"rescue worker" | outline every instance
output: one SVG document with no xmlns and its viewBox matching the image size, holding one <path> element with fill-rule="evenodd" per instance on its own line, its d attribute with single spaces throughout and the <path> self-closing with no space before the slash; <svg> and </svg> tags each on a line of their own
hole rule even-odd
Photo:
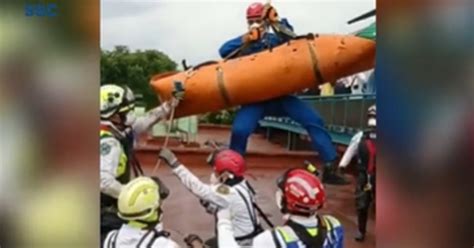
<svg viewBox="0 0 474 248">
<path fill-rule="evenodd" d="M 153 125 L 168 115 L 173 107 L 177 106 L 179 101 L 173 98 L 170 102 L 165 102 L 162 105 L 147 112 L 145 116 L 138 118 L 134 117 L 135 98 L 133 93 L 127 86 L 109 85 L 103 85 L 100 89 L 100 114 L 101 118 L 100 125 L 100 187 L 101 193 L 100 197 L 101 207 L 101 243 L 109 231 L 119 228 L 123 221 L 117 217 L 117 198 L 120 193 L 122 186 L 128 182 L 131 176 L 130 170 L 133 169 L 135 176 L 143 175 L 143 172 L 133 152 L 134 135 L 139 134 L 147 130 Z"/>
<path fill-rule="evenodd" d="M 118 216 L 126 222 L 121 225 L 120 229 L 109 232 L 104 242 L 104 247 L 125 248 L 145 247 L 168 248 L 179 248 L 178 244 L 170 238 L 169 232 L 165 231 L 161 222 L 163 212 L 161 209 L 162 202 L 167 193 L 163 189 L 157 181 L 147 177 L 137 177 L 123 187 L 118 197 Z"/>
<path fill-rule="evenodd" d="M 241 106 L 236 115 L 233 124 L 230 144 L 230 148 L 245 156 L 248 137 L 254 132 L 257 127 L 259 120 L 265 116 L 288 116 L 303 126 L 307 131 L 311 138 L 312 146 L 319 154 L 324 163 L 323 178 L 323 183 L 334 184 L 346 184 L 349 182 L 343 177 L 336 174 L 337 164 L 335 164 L 336 155 L 336 151 L 330 136 L 325 128 L 322 117 L 309 105 L 304 102 L 297 97 L 292 95 L 288 95 L 266 101 L 249 104 Z M 269 4 L 253 3 L 247 9 L 247 13 L 248 33 L 230 40 L 223 44 L 219 50 L 220 56 L 224 58 L 232 58 L 257 53 L 269 48 L 278 46 L 288 41 L 290 37 L 284 34 L 277 35 L 269 32 L 269 25 L 277 24 L 287 30 L 293 30 L 293 28 L 285 18 L 279 18 L 275 8 Z"/>
<path fill-rule="evenodd" d="M 355 240 L 361 242 L 365 240 L 367 221 L 368 220 L 369 208 L 375 197 L 375 189 L 376 149 L 376 106 L 374 105 L 368 109 L 368 129 L 364 131 L 361 131 L 354 135 L 350 143 L 339 164 L 339 168 L 346 168 L 356 154 L 358 158 L 358 162 L 357 166 L 358 176 L 356 188 L 356 205 L 358 220 L 358 233 L 355 238 Z"/>
<path fill-rule="evenodd" d="M 281 211 L 285 216 L 285 224 L 263 232 L 254 238 L 253 247 L 258 248 L 262 247 L 269 248 L 291 248 L 343 248 L 343 243 L 344 233 L 341 223 L 335 218 L 329 215 L 320 215 L 316 212 L 322 208 L 325 201 L 325 193 L 324 188 L 318 177 L 314 174 L 304 169 L 297 168 L 288 170 L 277 180 L 278 190 L 276 196 L 277 204 Z M 218 211 L 218 222 L 219 246 L 228 248 L 241 247 L 231 237 L 232 233 L 232 229 L 229 223 L 234 214 L 232 209 L 223 209 Z"/>
<path fill-rule="evenodd" d="M 211 185 L 203 183 L 184 166 L 178 160 L 174 154 L 168 149 L 161 149 L 159 157 L 166 161 L 167 165 L 171 168 L 174 174 L 180 179 L 184 186 L 200 199 L 203 205 L 209 213 L 214 214 L 218 208 L 225 208 L 229 207 L 233 212 L 232 226 L 235 231 L 235 238 L 240 245 L 250 245 L 253 238 L 258 234 L 263 231 L 255 207 L 255 193 L 244 177 L 244 173 L 246 169 L 245 160 L 239 153 L 231 150 L 222 150 L 211 156 L 210 163 L 213 167 L 213 173 L 211 176 Z M 217 241 L 215 237 L 205 242 L 212 247 L 217 247 Z"/>
</svg>

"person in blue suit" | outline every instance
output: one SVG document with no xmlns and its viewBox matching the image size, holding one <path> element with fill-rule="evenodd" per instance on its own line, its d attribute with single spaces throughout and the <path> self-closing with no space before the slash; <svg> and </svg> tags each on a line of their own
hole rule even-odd
<svg viewBox="0 0 474 248">
<path fill-rule="evenodd" d="M 323 183 L 334 184 L 347 184 L 348 182 L 341 176 L 336 173 L 335 158 L 336 160 L 336 151 L 330 136 L 325 128 L 323 119 L 312 107 L 293 95 L 289 95 L 265 101 L 249 104 L 241 106 L 237 113 L 233 124 L 230 144 L 230 148 L 245 156 L 248 138 L 255 130 L 260 119 L 267 115 L 274 116 L 287 116 L 299 123 L 307 130 L 310 136 L 313 147 L 319 154 L 324 163 L 323 178 Z M 254 3 L 247 8 L 247 20 L 249 28 L 249 33 L 230 40 L 223 44 L 219 50 L 220 56 L 227 59 L 234 58 L 260 52 L 266 49 L 280 45 L 288 41 L 291 37 L 287 35 L 278 35 L 268 32 L 269 27 L 269 23 L 277 23 L 284 28 L 293 31 L 293 27 L 291 26 L 286 18 L 279 18 L 274 8 L 270 4 Z"/>
</svg>

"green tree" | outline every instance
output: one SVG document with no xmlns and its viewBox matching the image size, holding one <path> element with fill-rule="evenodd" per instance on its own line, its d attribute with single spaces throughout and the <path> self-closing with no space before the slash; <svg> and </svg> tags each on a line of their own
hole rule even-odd
<svg viewBox="0 0 474 248">
<path fill-rule="evenodd" d="M 173 61 L 165 54 L 156 50 L 142 50 L 130 51 L 127 46 L 117 46 L 111 51 L 101 50 L 101 67 L 100 71 L 101 75 L 101 85 L 106 84 L 110 84 L 127 85 L 133 90 L 135 94 L 140 94 L 143 96 L 143 100 L 147 109 L 157 106 L 158 102 L 156 95 L 151 88 L 149 84 L 150 78 L 156 74 L 176 70 L 177 64 Z"/>
</svg>

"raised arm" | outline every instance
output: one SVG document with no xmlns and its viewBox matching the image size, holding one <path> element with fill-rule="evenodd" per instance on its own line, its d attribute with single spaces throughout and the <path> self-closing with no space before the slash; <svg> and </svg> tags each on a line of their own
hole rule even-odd
<svg viewBox="0 0 474 248">
<path fill-rule="evenodd" d="M 339 164 L 339 167 L 347 167 L 347 166 L 355 155 L 357 153 L 359 144 L 363 134 L 363 132 L 359 132 L 355 135 L 354 135 Z"/>
</svg>

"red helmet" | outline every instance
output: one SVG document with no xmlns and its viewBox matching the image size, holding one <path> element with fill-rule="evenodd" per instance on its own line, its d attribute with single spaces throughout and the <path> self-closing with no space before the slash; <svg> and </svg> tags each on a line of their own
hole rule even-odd
<svg viewBox="0 0 474 248">
<path fill-rule="evenodd" d="M 281 189 L 282 193 L 281 205 L 283 212 L 305 215 L 311 215 L 313 214 L 322 207 L 325 201 L 325 193 L 323 185 L 315 175 L 304 169 L 293 169 L 286 172 L 283 177 L 278 180 L 278 187 Z"/>
<path fill-rule="evenodd" d="M 256 2 L 254 3 L 253 3 L 247 8 L 246 15 L 247 19 L 254 19 L 261 18 L 263 14 L 264 9 L 264 5 L 262 3 Z"/>
<path fill-rule="evenodd" d="M 213 161 L 214 170 L 219 174 L 225 171 L 230 172 L 236 176 L 241 177 L 243 176 L 246 169 L 245 159 L 238 153 L 232 150 L 228 149 L 227 150 L 223 150 L 219 152 L 214 156 Z"/>
</svg>

